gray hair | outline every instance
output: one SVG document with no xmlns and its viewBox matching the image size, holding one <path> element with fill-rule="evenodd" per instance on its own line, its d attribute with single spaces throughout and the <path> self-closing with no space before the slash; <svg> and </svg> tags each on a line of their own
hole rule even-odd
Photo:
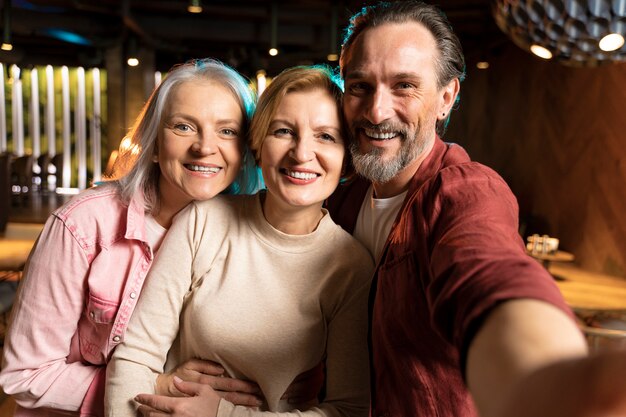
<svg viewBox="0 0 626 417">
<path fill-rule="evenodd" d="M 442 88 L 456 78 L 462 81 L 465 77 L 465 62 L 460 41 L 453 31 L 447 18 L 441 10 L 434 6 L 420 1 L 410 0 L 409 1 L 383 2 L 362 8 L 362 10 L 351 17 L 349 26 L 346 28 L 340 58 L 341 75 L 345 78 L 345 61 L 357 37 L 368 28 L 376 27 L 389 23 L 398 23 L 415 22 L 420 24 L 430 31 L 436 42 L 439 53 L 439 58 L 436 63 L 436 68 L 438 87 Z M 443 135 L 450 116 L 444 120 L 438 120 L 437 125 L 437 134 Z"/>
<path fill-rule="evenodd" d="M 128 135 L 121 144 L 118 158 L 115 163 L 112 179 L 116 179 L 122 200 L 128 203 L 137 192 L 143 192 L 146 211 L 156 211 L 159 205 L 159 195 L 158 184 L 160 173 L 159 165 L 153 162 L 153 157 L 156 153 L 158 131 L 166 104 L 173 90 L 181 83 L 196 80 L 205 80 L 216 81 L 231 90 L 239 102 L 244 118 L 243 132 L 247 132 L 250 121 L 255 108 L 255 97 L 246 80 L 235 70 L 219 61 L 212 59 L 203 59 L 186 62 L 173 67 L 157 88 L 153 92 L 141 111 Z M 243 156 L 242 168 L 237 178 L 227 191 L 231 193 L 255 193 L 262 181 L 246 140 Z"/>
</svg>

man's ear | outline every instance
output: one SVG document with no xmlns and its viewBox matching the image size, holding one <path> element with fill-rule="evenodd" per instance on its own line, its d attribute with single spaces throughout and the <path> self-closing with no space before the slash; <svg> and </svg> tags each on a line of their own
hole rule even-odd
<svg viewBox="0 0 626 417">
<path fill-rule="evenodd" d="M 459 93 L 460 87 L 460 82 L 458 78 L 456 78 L 451 81 L 445 86 L 441 90 L 441 102 L 437 118 L 441 120 L 447 118 L 454 104 Z"/>
</svg>

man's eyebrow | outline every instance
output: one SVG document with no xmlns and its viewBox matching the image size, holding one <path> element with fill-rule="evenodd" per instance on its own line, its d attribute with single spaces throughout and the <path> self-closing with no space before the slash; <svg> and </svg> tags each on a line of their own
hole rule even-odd
<svg viewBox="0 0 626 417">
<path fill-rule="evenodd" d="M 365 78 L 365 72 L 358 70 L 354 70 L 352 71 L 347 71 L 345 77 L 343 78 L 348 79 L 360 79 Z"/>
<path fill-rule="evenodd" d="M 401 79 L 415 79 L 419 80 L 423 77 L 421 75 L 415 72 L 397 72 L 399 73 L 392 74 L 389 78 L 396 80 Z M 354 70 L 346 73 L 344 80 L 357 79 L 362 79 L 367 78 L 366 72 L 358 70 Z"/>
</svg>

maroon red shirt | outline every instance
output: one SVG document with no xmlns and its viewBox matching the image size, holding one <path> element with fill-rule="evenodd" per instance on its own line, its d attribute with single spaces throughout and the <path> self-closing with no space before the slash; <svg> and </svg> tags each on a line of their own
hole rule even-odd
<svg viewBox="0 0 626 417">
<path fill-rule="evenodd" d="M 518 232 L 518 208 L 516 199 L 503 179 L 490 168 L 472 161 L 460 146 L 446 143 L 437 138 L 434 147 L 411 181 L 407 195 L 393 226 L 374 276 L 370 298 L 370 330 L 369 334 L 372 387 L 372 416 L 468 417 L 478 416 L 464 381 L 465 357 L 469 343 L 489 311 L 502 301 L 519 298 L 529 298 L 547 301 L 571 314 L 551 276 L 539 263 L 526 255 L 523 242 Z M 334 220 L 352 233 L 369 183 L 361 179 L 338 189 L 328 202 L 328 207 Z"/>
</svg>

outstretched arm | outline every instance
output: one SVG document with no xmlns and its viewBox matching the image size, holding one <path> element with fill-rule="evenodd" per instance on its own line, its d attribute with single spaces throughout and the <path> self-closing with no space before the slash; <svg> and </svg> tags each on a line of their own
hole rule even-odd
<svg viewBox="0 0 626 417">
<path fill-rule="evenodd" d="M 510 417 L 513 410 L 531 405 L 535 401 L 526 397 L 528 404 L 520 403 L 520 399 L 528 394 L 519 391 L 530 377 L 544 368 L 553 366 L 558 370 L 558 364 L 568 362 L 585 356 L 587 351 L 585 340 L 573 320 L 561 310 L 545 302 L 531 299 L 509 300 L 494 308 L 470 344 L 467 362 L 467 382 L 481 417 Z M 522 414 L 528 417 L 549 415 L 553 417 L 557 415 L 543 411 L 538 414 Z M 559 388 L 555 386 L 548 388 L 547 393 Z"/>
</svg>

